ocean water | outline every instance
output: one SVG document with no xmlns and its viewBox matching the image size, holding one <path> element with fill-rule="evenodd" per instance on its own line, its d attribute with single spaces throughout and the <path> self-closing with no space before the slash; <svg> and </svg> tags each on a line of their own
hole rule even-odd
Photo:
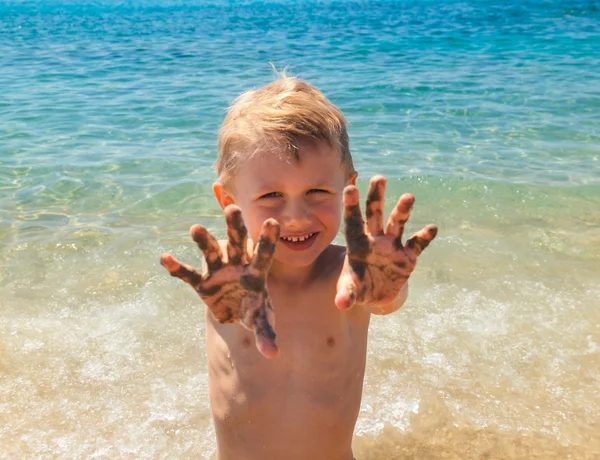
<svg viewBox="0 0 600 460">
<path fill-rule="evenodd" d="M 319 86 L 346 114 L 362 194 L 371 175 L 382 172 L 388 179 L 388 211 L 395 196 L 411 191 L 417 198 L 410 231 L 434 221 L 441 230 L 412 277 L 410 298 L 399 313 L 373 320 L 363 401 L 353 446 L 358 459 L 600 459 L 600 2 L 589 0 L 544 0 L 265 1 L 0 1 L 0 459 L 162 458 L 211 458 L 215 445 L 208 398 L 202 304 L 186 286 L 166 275 L 157 258 L 165 250 L 193 264 L 201 260 L 186 231 L 198 221 L 222 236 L 224 223 L 211 191 L 217 132 L 229 103 L 242 91 L 273 80 L 270 62 Z"/>
</svg>

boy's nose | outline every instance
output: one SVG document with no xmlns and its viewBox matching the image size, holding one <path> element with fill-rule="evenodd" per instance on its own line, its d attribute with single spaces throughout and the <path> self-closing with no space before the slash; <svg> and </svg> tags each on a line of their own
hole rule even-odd
<svg viewBox="0 0 600 460">
<path fill-rule="evenodd" d="M 301 228 L 306 225 L 310 223 L 310 210 L 306 203 L 299 201 L 288 203 L 281 217 L 284 225 L 288 227 Z"/>
</svg>

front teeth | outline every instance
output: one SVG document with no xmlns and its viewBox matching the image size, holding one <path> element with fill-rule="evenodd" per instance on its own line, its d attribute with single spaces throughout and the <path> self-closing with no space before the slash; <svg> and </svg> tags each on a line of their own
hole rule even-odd
<svg viewBox="0 0 600 460">
<path fill-rule="evenodd" d="M 314 235 L 314 233 L 312 233 L 299 237 L 281 237 L 281 239 L 292 242 L 302 242 L 308 239 Z"/>
</svg>

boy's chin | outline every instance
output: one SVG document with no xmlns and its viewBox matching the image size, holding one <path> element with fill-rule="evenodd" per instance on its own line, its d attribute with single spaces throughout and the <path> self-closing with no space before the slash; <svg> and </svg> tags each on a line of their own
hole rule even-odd
<svg viewBox="0 0 600 460">
<path fill-rule="evenodd" d="M 278 245 L 274 255 L 274 261 L 279 264 L 292 268 L 300 269 L 310 267 L 315 264 L 318 259 L 331 243 L 326 236 L 320 233 L 316 237 L 316 239 L 311 247 L 304 250 L 297 251 L 286 247 L 280 242 Z"/>
<path fill-rule="evenodd" d="M 291 268 L 295 268 L 300 269 L 309 267 L 313 265 L 316 261 L 322 252 L 312 251 L 308 252 L 304 254 L 292 252 L 290 253 L 287 251 L 276 251 L 274 258 L 274 262 Z"/>
</svg>

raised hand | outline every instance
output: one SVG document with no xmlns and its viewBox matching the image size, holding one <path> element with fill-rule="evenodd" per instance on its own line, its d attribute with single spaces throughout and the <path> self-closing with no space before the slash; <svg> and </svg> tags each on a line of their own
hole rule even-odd
<svg viewBox="0 0 600 460">
<path fill-rule="evenodd" d="M 255 248 L 254 254 L 250 255 L 247 246 L 247 231 L 242 218 L 241 211 L 236 205 L 230 205 L 225 210 L 228 237 L 227 258 L 224 258 L 218 242 L 202 225 L 194 225 L 190 230 L 191 236 L 203 253 L 206 261 L 207 273 L 203 274 L 192 266 L 181 263 L 169 254 L 161 256 L 161 263 L 171 275 L 180 278 L 192 287 L 201 297 L 217 321 L 221 323 L 239 323 L 248 329 L 254 331 L 257 349 L 267 358 L 273 358 L 277 355 L 276 335 L 273 329 L 274 321 L 274 313 L 271 301 L 266 289 L 266 280 L 279 237 L 279 224 L 273 219 L 266 220 L 263 225 L 259 241 Z"/>
<path fill-rule="evenodd" d="M 401 195 L 384 229 L 383 212 L 383 203 L 386 181 L 383 176 L 376 176 L 371 179 L 366 204 L 366 226 L 363 220 L 360 208 L 358 189 L 354 186 L 345 187 L 343 200 L 344 208 L 345 232 L 347 244 L 347 268 L 340 277 L 335 303 L 340 310 L 348 309 L 357 303 L 362 304 L 384 305 L 392 302 L 398 295 L 415 267 L 418 256 L 436 236 L 438 228 L 434 225 L 428 225 L 415 234 L 402 245 L 402 238 L 405 224 L 409 217 L 415 198 L 410 194 Z"/>
</svg>

